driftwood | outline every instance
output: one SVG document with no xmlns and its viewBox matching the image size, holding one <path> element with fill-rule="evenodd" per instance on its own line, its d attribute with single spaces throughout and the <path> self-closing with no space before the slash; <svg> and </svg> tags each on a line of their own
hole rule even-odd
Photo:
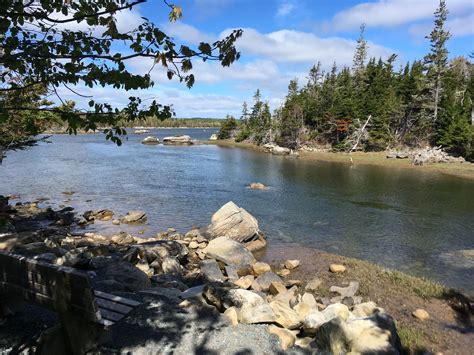
<svg viewBox="0 0 474 355">
<path fill-rule="evenodd" d="M 354 151 L 357 147 L 360 142 L 360 140 L 364 134 L 367 126 L 372 117 L 373 116 L 369 115 L 366 121 L 360 130 L 358 130 L 359 132 L 358 136 L 355 143 L 349 151 L 350 152 Z"/>
</svg>

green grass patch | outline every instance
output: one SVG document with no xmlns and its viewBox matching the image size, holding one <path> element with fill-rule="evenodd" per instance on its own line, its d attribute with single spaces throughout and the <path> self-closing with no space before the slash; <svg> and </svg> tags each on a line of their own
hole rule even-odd
<svg viewBox="0 0 474 355">
<path fill-rule="evenodd" d="M 425 349 L 424 342 L 424 333 L 420 330 L 408 325 L 397 323 L 397 331 L 401 341 L 402 347 L 410 354 L 422 353 Z"/>
</svg>

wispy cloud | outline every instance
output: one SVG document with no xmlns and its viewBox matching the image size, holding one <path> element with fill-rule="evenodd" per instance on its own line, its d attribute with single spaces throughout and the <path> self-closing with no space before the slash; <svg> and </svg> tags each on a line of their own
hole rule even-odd
<svg viewBox="0 0 474 355">
<path fill-rule="evenodd" d="M 291 14 L 296 7 L 296 6 L 293 0 L 284 0 L 280 2 L 277 9 L 276 16 L 277 17 L 281 18 L 286 17 Z"/>
<path fill-rule="evenodd" d="M 350 30 L 357 29 L 363 22 L 369 27 L 393 27 L 424 20 L 432 18 L 439 2 L 434 0 L 377 0 L 379 1 L 361 3 L 337 13 L 330 22 L 326 24 L 329 29 L 340 30 Z M 453 0 L 446 3 L 453 18 L 474 13 L 474 6 L 472 0 Z"/>
</svg>

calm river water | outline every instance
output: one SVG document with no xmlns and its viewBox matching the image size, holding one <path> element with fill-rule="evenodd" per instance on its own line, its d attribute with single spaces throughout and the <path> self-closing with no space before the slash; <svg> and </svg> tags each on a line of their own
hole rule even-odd
<svg viewBox="0 0 474 355">
<path fill-rule="evenodd" d="M 77 136 L 57 135 L 52 137 L 52 144 L 43 144 L 26 151 L 10 152 L 0 167 L 0 194 L 19 194 L 24 202 L 46 196 L 55 207 L 62 203 L 76 207 L 79 212 L 87 209 L 110 208 L 120 215 L 132 209 L 143 209 L 149 216 L 144 236 L 173 227 L 184 233 L 193 225 L 207 226 L 214 211 L 230 200 L 245 208 L 257 218 L 270 243 L 295 243 L 343 255 L 362 258 L 417 275 L 426 276 L 470 292 L 474 292 L 474 181 L 419 171 L 367 166 L 354 166 L 338 163 L 312 162 L 260 153 L 249 150 L 205 145 L 187 147 L 169 146 L 147 146 L 139 143 L 145 136 L 131 134 L 121 148 L 104 140 L 102 134 Z M 159 138 L 176 134 L 189 134 L 196 139 L 206 139 L 215 131 L 211 129 L 152 130 Z M 245 186 L 252 182 L 261 182 L 272 187 L 267 191 L 250 190 Z M 76 191 L 69 202 L 62 191 Z"/>
</svg>

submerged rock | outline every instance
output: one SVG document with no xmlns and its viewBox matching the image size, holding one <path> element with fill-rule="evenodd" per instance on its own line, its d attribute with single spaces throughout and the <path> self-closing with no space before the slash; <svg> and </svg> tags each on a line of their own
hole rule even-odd
<svg viewBox="0 0 474 355">
<path fill-rule="evenodd" d="M 135 210 L 133 211 L 129 211 L 126 216 L 122 217 L 120 220 L 121 223 L 126 223 L 130 224 L 135 223 L 143 223 L 145 222 L 147 218 L 146 213 L 142 211 Z"/>
<path fill-rule="evenodd" d="M 269 188 L 262 183 L 251 183 L 248 187 L 251 189 L 264 190 L 268 189 Z"/>
</svg>

